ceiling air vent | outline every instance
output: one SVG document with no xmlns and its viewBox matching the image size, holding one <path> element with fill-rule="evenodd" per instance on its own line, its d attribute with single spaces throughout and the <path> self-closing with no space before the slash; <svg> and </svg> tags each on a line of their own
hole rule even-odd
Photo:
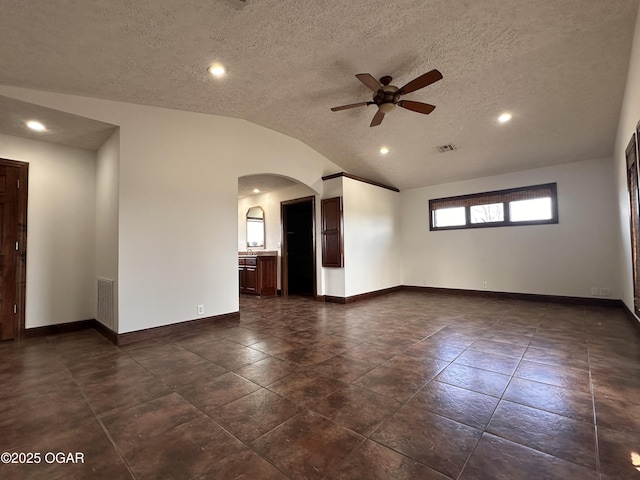
<svg viewBox="0 0 640 480">
<path fill-rule="evenodd" d="M 249 0 L 226 0 L 227 2 L 233 6 L 238 9 L 241 9 L 245 7 L 249 2 Z"/>
<path fill-rule="evenodd" d="M 444 153 L 456 150 L 455 146 L 452 144 L 445 144 L 447 145 L 438 146 L 437 149 L 440 153 Z"/>
</svg>

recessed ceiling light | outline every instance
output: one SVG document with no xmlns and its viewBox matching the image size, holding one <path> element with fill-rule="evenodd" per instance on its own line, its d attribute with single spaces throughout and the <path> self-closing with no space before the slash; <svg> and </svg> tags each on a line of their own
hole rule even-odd
<svg viewBox="0 0 640 480">
<path fill-rule="evenodd" d="M 261 192 L 259 189 L 255 188 L 254 190 L 253 188 L 253 193 L 257 193 L 256 194 Z"/>
<path fill-rule="evenodd" d="M 220 64 L 212 64 L 208 69 L 209 73 L 215 77 L 221 77 L 225 75 L 226 71 L 226 69 Z"/>
<path fill-rule="evenodd" d="M 381 147 L 380 149 L 380 153 L 384 155 L 385 155 L 389 153 L 389 149 L 386 147 Z"/>
<path fill-rule="evenodd" d="M 27 127 L 31 129 L 32 130 L 40 132 L 46 131 L 46 127 L 40 122 L 36 121 L 30 121 L 26 122 Z"/>
<path fill-rule="evenodd" d="M 503 113 L 498 117 L 498 121 L 501 123 L 505 123 L 511 120 L 512 116 L 512 114 L 508 113 Z"/>
</svg>

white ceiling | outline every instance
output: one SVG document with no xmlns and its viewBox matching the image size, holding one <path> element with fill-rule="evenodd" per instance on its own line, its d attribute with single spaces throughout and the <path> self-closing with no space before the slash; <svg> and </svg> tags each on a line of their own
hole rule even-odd
<svg viewBox="0 0 640 480">
<path fill-rule="evenodd" d="M 385 0 L 298 0 L 294 1 L 250 0 L 244 9 L 233 8 L 227 0 L 118 0 L 91 2 L 1 0 L 0 84 L 19 86 L 243 118 L 301 140 L 349 172 L 402 189 L 523 169 L 612 155 L 639 0 Z M 386 116 L 381 126 L 369 128 L 375 106 L 331 113 L 330 107 L 370 100 L 371 92 L 355 78 L 354 74 L 392 75 L 397 87 L 435 67 L 442 72 L 444 79 L 403 98 L 437 105 L 433 114 L 423 115 L 398 108 Z M 208 76 L 206 68 L 217 61 L 228 68 L 228 75 L 220 81 Z M 513 121 L 500 126 L 495 119 L 505 110 L 513 113 Z M 436 146 L 453 142 L 457 151 L 439 154 Z M 0 105 L 4 112 L 20 115 L 20 105 Z M 377 153 L 382 144 L 391 148 L 387 157 Z"/>
</svg>

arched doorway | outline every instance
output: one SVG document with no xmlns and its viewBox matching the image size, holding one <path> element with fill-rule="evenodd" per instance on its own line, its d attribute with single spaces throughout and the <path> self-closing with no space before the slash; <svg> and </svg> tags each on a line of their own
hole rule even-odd
<svg viewBox="0 0 640 480">
<path fill-rule="evenodd" d="M 245 175 L 238 178 L 238 252 L 243 254 L 247 252 L 270 255 L 275 254 L 278 258 L 278 295 L 296 295 L 315 296 L 317 292 L 315 211 L 317 191 L 293 179 L 273 174 Z M 264 246 L 256 246 L 247 239 L 247 232 L 255 227 L 246 216 L 257 207 L 264 211 Z"/>
</svg>

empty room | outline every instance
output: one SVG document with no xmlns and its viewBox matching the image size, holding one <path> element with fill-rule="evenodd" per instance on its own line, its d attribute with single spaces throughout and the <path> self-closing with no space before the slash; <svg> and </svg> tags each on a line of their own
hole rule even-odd
<svg viewBox="0 0 640 480">
<path fill-rule="evenodd" d="M 464 480 L 562 479 L 613 480 L 640 478 L 640 19 L 638 0 L 434 1 L 189 0 L 74 2 L 66 0 L 23 2 L 8 0 L 0 10 L 0 479 L 407 479 Z"/>
</svg>

